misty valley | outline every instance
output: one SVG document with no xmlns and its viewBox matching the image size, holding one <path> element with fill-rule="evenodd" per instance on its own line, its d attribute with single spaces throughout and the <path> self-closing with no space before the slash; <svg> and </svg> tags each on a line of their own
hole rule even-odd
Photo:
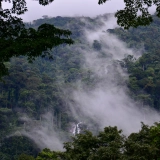
<svg viewBox="0 0 160 160">
<path fill-rule="evenodd" d="M 3 160 L 160 160 L 160 100 L 160 19 L 153 15 L 153 23 L 148 26 L 133 28 L 125 30 L 117 26 L 116 21 L 113 14 L 105 14 L 94 18 L 86 17 L 57 17 L 51 18 L 45 16 L 30 23 L 25 23 L 26 28 L 36 28 L 45 23 L 52 24 L 61 29 L 69 29 L 72 33 L 71 37 L 75 43 L 71 45 L 63 44 L 53 48 L 49 53 L 53 56 L 37 57 L 32 63 L 28 63 L 27 58 L 23 56 L 13 57 L 10 61 L 5 63 L 8 69 L 9 75 L 3 77 L 0 83 L 0 159 Z"/>
</svg>

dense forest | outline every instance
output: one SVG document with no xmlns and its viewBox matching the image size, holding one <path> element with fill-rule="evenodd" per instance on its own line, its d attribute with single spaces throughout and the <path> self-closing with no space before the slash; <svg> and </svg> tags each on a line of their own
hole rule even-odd
<svg viewBox="0 0 160 160">
<path fill-rule="evenodd" d="M 122 130 L 118 130 L 117 127 L 105 127 L 103 132 L 102 130 L 97 136 L 93 135 L 91 132 L 87 131 L 83 134 L 79 134 L 74 137 L 71 142 L 64 143 L 65 152 L 60 152 L 50 151 L 49 149 L 45 149 L 41 152 L 40 152 L 36 158 L 36 160 L 45 160 L 43 159 L 49 160 L 51 159 L 56 160 L 60 159 L 61 160 L 72 160 L 70 159 L 79 160 L 85 160 L 83 159 L 95 160 L 99 159 L 100 160 L 109 160 L 113 159 L 126 160 L 139 160 L 143 159 L 146 160 L 150 159 L 155 160 L 159 160 L 160 157 L 159 152 L 159 138 L 158 134 L 160 130 L 159 131 L 159 126 L 158 122 L 155 126 L 150 127 L 142 123 L 142 125 L 141 129 L 138 133 L 134 133 L 130 134 L 127 138 L 123 135 Z M 23 154 L 18 158 L 21 159 L 27 158 L 29 159 L 28 155 Z"/>
<path fill-rule="evenodd" d="M 89 90 L 95 86 L 102 80 L 99 77 L 94 75 L 90 69 L 82 66 L 85 62 L 83 53 L 77 47 L 98 52 L 100 58 L 107 62 L 113 55 L 106 55 L 102 49 L 102 45 L 100 41 L 95 39 L 90 46 L 85 38 L 85 30 L 95 31 L 103 25 L 103 21 L 107 21 L 111 15 L 107 14 L 96 18 L 84 17 L 60 17 L 50 18 L 45 16 L 41 19 L 36 20 L 31 23 L 26 23 L 26 27 L 32 27 L 36 29 L 40 25 L 44 23 L 54 24 L 57 27 L 71 30 L 72 34 L 71 38 L 74 40 L 74 44 L 70 46 L 63 44 L 52 49 L 51 57 L 40 57 L 31 63 L 28 62 L 26 57 L 15 57 L 5 64 L 8 67 L 9 75 L 4 77 L 0 83 L 0 159 L 9 160 L 24 159 L 35 159 L 32 157 L 37 157 L 37 160 L 43 159 L 47 155 L 54 156 L 45 158 L 62 159 L 97 159 L 97 156 L 105 152 L 103 159 L 107 159 L 106 157 L 110 157 L 109 159 L 139 159 L 158 159 L 157 154 L 159 150 L 158 145 L 159 140 L 156 136 L 159 132 L 159 124 L 150 127 L 143 124 L 139 133 L 133 133 L 126 139 L 117 128 L 105 128 L 104 132 L 97 133 L 98 127 L 95 121 L 91 127 L 91 131 L 96 132 L 97 136 L 93 136 L 91 132 L 87 132 L 83 135 L 78 135 L 70 142 L 65 144 L 66 153 L 60 152 L 52 152 L 46 149 L 37 156 L 42 148 L 35 143 L 23 133 L 31 133 L 30 129 L 45 125 L 49 123 L 50 130 L 54 129 L 62 139 L 64 134 L 67 135 L 67 141 L 71 140 L 72 133 L 70 129 L 73 123 L 77 124 L 77 118 L 73 115 L 70 107 L 66 100 L 68 95 L 64 91 L 65 88 L 69 93 L 71 88 L 77 88 L 76 81 L 82 81 Z M 160 48 L 159 44 L 160 40 L 160 19 L 153 16 L 154 21 L 150 26 L 144 27 L 132 28 L 126 31 L 120 28 L 102 30 L 102 32 L 107 34 L 116 35 L 118 39 L 126 43 L 127 47 L 132 49 L 136 53 L 141 49 L 141 56 L 127 55 L 120 60 L 113 59 L 111 63 L 115 66 L 110 69 L 110 72 L 114 72 L 118 78 L 118 85 L 126 85 L 128 95 L 142 107 L 147 106 L 154 109 L 158 112 L 160 109 Z M 118 66 L 129 75 L 127 80 L 118 73 Z M 114 133 L 106 143 L 105 138 L 110 132 Z M 149 153 L 144 155 L 139 155 L 142 149 Z M 74 145 L 78 147 L 76 151 L 72 149 Z M 92 143 L 87 149 L 87 143 Z M 86 146 L 82 140 L 89 138 L 85 141 Z M 89 117 L 86 121 L 92 121 Z M 133 145 L 133 141 L 138 142 Z M 124 154 L 120 153 L 124 149 Z M 89 152 L 96 153 L 90 155 Z M 154 145 L 151 141 L 155 141 Z M 87 150 L 84 152 L 85 146 Z M 83 154 L 80 154 L 82 150 Z M 131 155 L 132 151 L 134 155 Z M 137 149 L 134 153 L 135 148 Z"/>
</svg>

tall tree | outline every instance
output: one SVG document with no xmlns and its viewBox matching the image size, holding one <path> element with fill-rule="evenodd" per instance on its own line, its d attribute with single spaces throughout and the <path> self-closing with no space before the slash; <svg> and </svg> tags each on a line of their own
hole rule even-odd
<svg viewBox="0 0 160 160">
<path fill-rule="evenodd" d="M 137 27 L 141 25 L 149 25 L 153 20 L 151 14 L 149 12 L 149 8 L 153 6 L 153 5 L 156 6 L 156 14 L 159 18 L 160 16 L 160 1 L 158 0 L 124 0 L 125 6 L 125 8 L 116 12 L 115 16 L 117 19 L 117 24 L 127 29 L 132 26 L 133 27 Z M 97 3 L 102 4 L 109 0 L 99 0 L 99 2 Z"/>
<path fill-rule="evenodd" d="M 36 30 L 32 28 L 26 29 L 22 19 L 16 16 L 23 14 L 27 11 L 26 0 L 5 0 L 13 4 L 11 9 L 2 9 L 2 3 L 4 0 L 0 0 L 0 79 L 4 75 L 8 73 L 7 66 L 6 68 L 5 62 L 9 61 L 11 57 L 20 56 L 20 55 L 27 56 L 29 61 L 35 60 L 35 57 L 40 56 L 44 57 L 45 56 L 50 56 L 50 50 L 54 47 L 64 43 L 68 44 L 72 44 L 74 42 L 70 38 L 71 32 L 67 30 L 64 30 L 56 28 L 52 25 L 44 24 L 42 25 Z M 152 18 L 150 12 L 149 14 L 148 8 L 154 5 L 156 6 L 156 15 L 160 18 L 160 0 L 141 0 L 143 1 L 135 0 L 124 0 L 125 6 L 124 10 L 118 10 L 114 16 L 118 18 L 117 23 L 121 26 L 127 29 L 132 26 L 136 27 L 140 25 L 148 25 L 152 22 Z M 44 6 L 50 4 L 54 0 L 39 0 L 39 4 Z M 101 4 L 105 3 L 108 0 L 99 0 L 98 3 Z M 139 16 L 138 13 L 140 10 L 141 14 Z"/>
<path fill-rule="evenodd" d="M 46 24 L 39 26 L 37 30 L 32 28 L 26 28 L 21 18 L 18 18 L 17 15 L 19 15 L 23 14 L 27 11 L 26 2 L 25 0 L 15 0 L 11 1 L 9 0 L 7 1 L 12 2 L 12 8 L 10 9 L 2 9 L 2 1 L 4 0 L 0 0 L 0 77 L 1 77 L 6 74 L 7 74 L 7 68 L 5 64 L 5 62 L 9 61 L 11 57 L 23 56 L 27 56 L 27 57 L 29 61 L 34 61 L 35 57 L 42 56 L 42 57 L 49 56 L 51 57 L 50 51 L 52 48 L 65 43 L 68 44 L 72 44 L 73 42 L 74 41 L 70 39 L 71 32 L 68 30 L 64 30 L 56 28 L 52 25 Z M 40 0 L 39 0 L 39 4 L 42 5 L 46 5 L 52 2 L 53 0 L 46 1 Z"/>
<path fill-rule="evenodd" d="M 90 132 L 88 131 L 83 134 L 76 135 L 76 137 L 74 137 L 72 142 L 68 142 L 64 144 L 65 151 L 64 152 L 60 152 L 50 151 L 49 149 L 45 149 L 40 153 L 36 159 L 37 160 L 55 160 L 59 159 L 64 160 L 73 160 L 71 159 L 78 160 L 159 160 L 160 156 L 159 152 L 160 142 L 159 134 L 160 132 L 160 124 L 158 123 L 152 126 L 149 126 L 142 123 L 142 125 L 141 130 L 137 133 L 131 133 L 127 138 L 121 134 L 122 131 L 117 129 L 117 127 L 105 127 L 103 132 L 101 132 L 96 136 L 95 136 Z"/>
</svg>

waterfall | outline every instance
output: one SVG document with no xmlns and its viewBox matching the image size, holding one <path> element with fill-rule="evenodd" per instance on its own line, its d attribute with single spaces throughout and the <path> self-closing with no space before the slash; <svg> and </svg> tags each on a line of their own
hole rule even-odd
<svg viewBox="0 0 160 160">
<path fill-rule="evenodd" d="M 80 134 L 81 130 L 80 124 L 81 126 L 82 122 L 80 122 L 76 124 L 74 128 L 72 134 L 73 132 L 74 137 L 76 134 Z"/>
</svg>

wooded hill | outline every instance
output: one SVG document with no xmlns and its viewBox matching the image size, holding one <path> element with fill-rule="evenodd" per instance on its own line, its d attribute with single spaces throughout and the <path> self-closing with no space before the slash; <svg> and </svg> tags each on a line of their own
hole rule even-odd
<svg viewBox="0 0 160 160">
<path fill-rule="evenodd" d="M 83 63 L 83 54 L 79 51 L 76 50 L 76 45 L 80 45 L 83 49 L 89 47 L 100 51 L 100 43 L 96 39 L 91 47 L 85 42 L 84 30 L 85 28 L 93 30 L 101 26 L 100 18 L 107 20 L 110 15 L 105 15 L 94 18 L 84 17 L 58 17 L 52 18 L 44 17 L 46 18 L 35 20 L 32 24 L 27 22 L 26 27 L 32 27 L 36 28 L 40 25 L 44 23 L 54 24 L 57 27 L 72 30 L 72 34 L 71 38 L 76 42 L 72 46 L 72 52 L 67 45 L 62 45 L 53 49 L 52 52 L 53 58 L 48 57 L 42 58 L 37 58 L 33 63 L 28 64 L 26 57 L 18 57 L 12 58 L 10 62 L 5 64 L 9 69 L 9 75 L 4 77 L 0 85 L 0 157 L 5 157 L 4 160 L 15 160 L 22 153 L 24 153 L 36 156 L 39 151 L 39 148 L 32 144 L 30 140 L 22 136 L 20 137 L 14 137 L 6 138 L 6 135 L 8 135 L 24 128 L 24 122 L 19 119 L 20 115 L 27 115 L 36 121 L 40 121 L 44 112 L 50 111 L 53 116 L 54 127 L 57 132 L 64 132 L 67 134 L 72 135 L 68 131 L 70 122 L 76 122 L 76 121 L 64 99 L 65 96 L 61 88 L 66 88 L 73 85 L 77 80 L 81 80 L 89 86 L 94 86 L 96 79 L 90 76 L 91 72 L 87 69 L 81 68 L 81 64 Z M 126 83 L 129 89 L 129 94 L 133 99 L 142 103 L 142 107 L 145 105 L 155 108 L 158 112 L 160 108 L 160 45 L 159 47 L 160 39 L 160 19 L 153 17 L 154 21 L 150 26 L 144 27 L 132 28 L 126 31 L 119 28 L 106 30 L 109 32 L 118 36 L 123 41 L 127 43 L 128 47 L 135 49 L 135 51 L 139 49 L 144 48 L 142 56 L 137 59 L 130 55 L 118 62 L 124 70 L 125 69 L 129 74 L 129 79 Z"/>
</svg>

